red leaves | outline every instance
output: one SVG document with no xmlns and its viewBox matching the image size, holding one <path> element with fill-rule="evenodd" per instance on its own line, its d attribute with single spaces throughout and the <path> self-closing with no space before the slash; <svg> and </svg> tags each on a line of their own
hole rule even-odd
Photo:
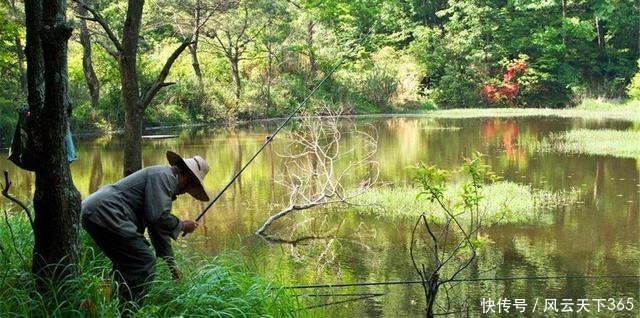
<svg viewBox="0 0 640 318">
<path fill-rule="evenodd" d="M 506 101 L 511 106 L 513 106 L 513 101 L 517 96 L 520 87 L 516 80 L 516 77 L 522 75 L 526 71 L 528 64 L 526 59 L 520 59 L 509 65 L 506 71 L 503 75 L 503 82 L 497 85 L 493 84 L 486 84 L 481 90 L 481 94 L 487 99 L 488 103 L 492 104 L 498 101 Z"/>
<path fill-rule="evenodd" d="M 491 84 L 486 84 L 481 90 L 481 92 L 485 97 L 488 101 L 490 103 L 491 103 L 495 102 L 497 90 L 495 86 Z"/>
</svg>

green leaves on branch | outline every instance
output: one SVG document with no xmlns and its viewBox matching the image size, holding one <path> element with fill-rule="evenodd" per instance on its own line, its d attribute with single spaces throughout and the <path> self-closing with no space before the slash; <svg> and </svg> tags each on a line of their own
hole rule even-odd
<svg viewBox="0 0 640 318">
<path fill-rule="evenodd" d="M 416 172 L 415 182 L 422 188 L 416 199 L 424 197 L 431 202 L 435 202 L 451 216 L 467 211 L 472 213 L 471 222 L 474 223 L 474 215 L 476 224 L 479 224 L 479 207 L 482 196 L 482 189 L 485 184 L 495 182 L 500 179 L 490 168 L 490 166 L 484 164 L 482 159 L 483 155 L 477 152 L 469 158 L 465 158 L 465 163 L 459 168 L 453 171 L 442 169 L 435 166 L 429 166 L 423 163 L 418 164 L 415 168 Z M 448 179 L 455 175 L 466 180 L 461 185 L 460 199 L 446 198 L 444 194 L 452 192 L 447 192 L 447 188 L 450 184 Z"/>
</svg>

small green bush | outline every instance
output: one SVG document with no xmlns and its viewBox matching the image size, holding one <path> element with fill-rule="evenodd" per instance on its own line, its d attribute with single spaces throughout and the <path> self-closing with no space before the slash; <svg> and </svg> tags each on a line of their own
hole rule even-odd
<svg viewBox="0 0 640 318">
<path fill-rule="evenodd" d="M 636 100 L 640 100 L 640 72 L 637 72 L 631 80 L 630 84 L 627 87 L 627 95 L 632 99 Z M 638 65 L 640 68 L 640 58 L 638 61 Z"/>
</svg>

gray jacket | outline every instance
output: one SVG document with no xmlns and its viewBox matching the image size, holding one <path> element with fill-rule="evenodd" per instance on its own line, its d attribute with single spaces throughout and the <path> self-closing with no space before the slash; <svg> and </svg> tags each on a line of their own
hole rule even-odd
<svg viewBox="0 0 640 318">
<path fill-rule="evenodd" d="M 183 224 L 179 219 L 170 213 L 173 199 L 175 200 L 178 189 L 178 180 L 170 166 L 152 166 L 140 170 L 124 178 L 113 184 L 102 187 L 82 201 L 82 218 L 86 221 L 90 221 L 112 232 L 116 235 L 129 238 L 144 237 L 144 232 L 147 227 L 149 235 L 158 257 L 173 256 L 170 238 L 176 239 L 183 229 Z"/>
</svg>

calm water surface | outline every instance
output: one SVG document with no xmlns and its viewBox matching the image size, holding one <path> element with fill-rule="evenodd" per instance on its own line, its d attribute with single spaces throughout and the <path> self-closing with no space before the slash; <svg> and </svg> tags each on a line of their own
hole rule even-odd
<svg viewBox="0 0 640 318">
<path fill-rule="evenodd" d="M 581 189 L 580 203 L 553 210 L 551 223 L 492 227 L 484 231 L 490 241 L 479 258 L 479 263 L 462 276 L 469 277 L 620 275 L 639 275 L 640 261 L 640 164 L 637 159 L 536 152 L 533 145 L 550 133 L 582 128 L 597 129 L 639 129 L 627 122 L 545 118 L 461 119 L 437 119 L 422 117 L 361 118 L 345 122 L 345 127 L 357 127 L 377 133 L 379 147 L 374 159 L 380 162 L 380 180 L 396 184 L 410 184 L 412 175 L 407 167 L 421 161 L 447 168 L 457 167 L 476 150 L 487 155 L 487 163 L 506 180 L 554 191 L 573 188 Z M 400 221 L 361 215 L 349 208 L 337 208 L 306 211 L 275 224 L 270 232 L 291 235 L 292 225 L 302 221 L 321 234 L 330 231 L 337 239 L 315 241 L 305 245 L 269 244 L 253 233 L 269 216 L 285 206 L 288 198 L 286 190 L 276 182 L 282 175 L 282 159 L 279 155 L 288 142 L 283 136 L 277 138 L 210 210 L 198 232 L 177 243 L 188 255 L 215 255 L 226 250 L 238 249 L 250 259 L 264 275 L 283 278 L 290 284 L 333 283 L 416 279 L 408 251 L 413 220 Z M 536 300 L 557 299 L 559 311 L 562 299 L 626 298 L 633 297 L 636 310 L 629 312 L 596 311 L 593 302 L 589 316 L 612 317 L 639 317 L 640 282 L 636 279 L 555 279 L 462 283 L 452 291 L 451 312 L 467 303 L 475 316 L 479 315 L 481 298 L 524 299 L 528 306 L 526 316 L 554 316 L 547 313 L 530 314 Z M 212 197 L 257 149 L 276 124 L 261 123 L 235 129 L 207 128 L 161 132 L 179 134 L 179 138 L 143 141 L 143 165 L 165 164 L 164 153 L 169 149 L 188 156 L 198 154 L 207 159 L 212 169 L 205 185 Z M 299 294 L 326 293 L 388 293 L 384 296 L 319 308 L 337 317 L 415 317 L 421 315 L 424 302 L 421 288 L 416 285 L 393 285 L 324 290 L 301 290 Z M 122 139 L 116 136 L 77 142 L 79 160 L 72 164 L 74 182 L 85 197 L 102 185 L 116 181 L 122 174 Z M 34 176 L 19 171 L 2 158 L 0 168 L 9 170 L 21 193 L 33 193 Z M 174 213 L 184 218 L 195 218 L 205 205 L 183 195 L 174 204 Z M 341 301 L 346 297 L 310 297 L 310 304 Z M 341 143 L 356 150 L 362 145 L 346 135 Z M 558 313 L 558 317 L 571 317 L 576 314 Z"/>
</svg>

